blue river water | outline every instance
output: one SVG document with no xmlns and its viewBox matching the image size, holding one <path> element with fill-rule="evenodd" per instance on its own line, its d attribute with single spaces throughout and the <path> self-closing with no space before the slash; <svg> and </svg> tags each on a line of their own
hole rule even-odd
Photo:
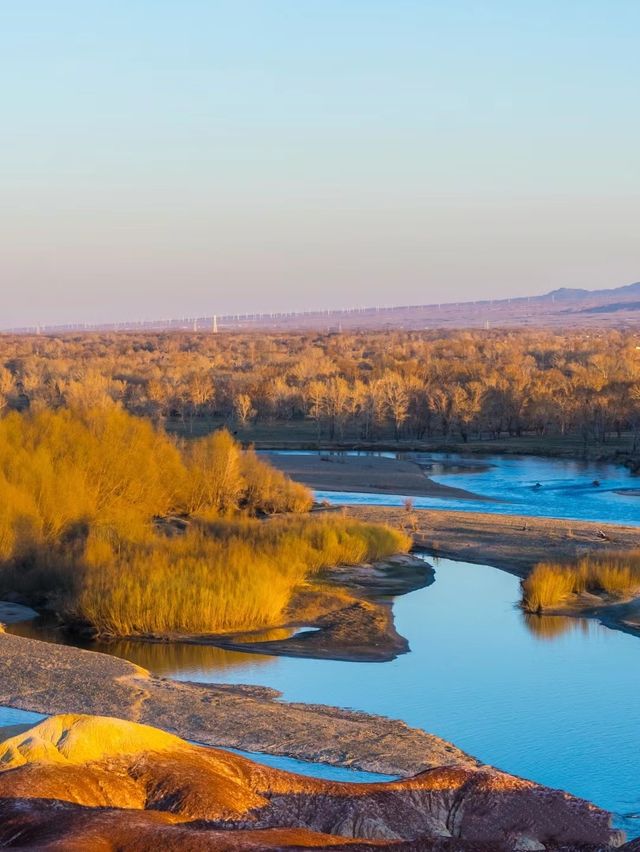
<svg viewBox="0 0 640 852">
<path fill-rule="evenodd" d="M 278 689 L 286 700 L 334 705 L 389 716 L 444 737 L 482 760 L 504 770 L 579 795 L 615 813 L 615 824 L 633 837 L 640 834 L 640 639 L 586 620 L 556 617 L 526 617 L 518 607 L 519 583 L 515 577 L 491 567 L 439 559 L 434 585 L 394 599 L 396 629 L 409 640 L 410 652 L 388 663 L 355 663 L 276 657 L 192 645 L 121 642 L 95 648 L 130 659 L 162 676 L 191 681 L 258 684 Z M 640 498 L 616 491 L 640 487 L 640 480 L 621 467 L 542 459 L 507 457 L 473 458 L 436 454 L 419 459 L 436 481 L 484 494 L 502 502 L 441 501 L 415 497 L 413 505 L 640 524 Z M 339 501 L 391 504 L 404 498 L 332 492 L 318 495 Z M 336 771 L 316 764 L 286 765 L 274 757 L 275 765 L 310 774 Z M 348 770 L 350 780 L 369 780 L 367 772 L 358 778 Z"/>
<path fill-rule="evenodd" d="M 283 699 L 340 706 L 393 717 L 442 736 L 482 760 L 504 770 L 582 796 L 615 813 L 617 825 L 633 836 L 640 836 L 640 705 L 637 672 L 640 659 L 640 639 L 584 619 L 526 616 L 516 605 L 520 589 L 516 577 L 491 567 L 439 559 L 434 585 L 394 599 L 396 629 L 410 641 L 410 652 L 388 663 L 356 663 L 279 657 L 231 651 L 204 646 L 123 642 L 93 647 L 127 658 L 164 676 L 186 681 L 262 684 L 282 691 Z M 371 780 L 371 775 L 280 758 L 255 757 L 278 767 L 334 779 Z"/>
<path fill-rule="evenodd" d="M 640 525 L 640 477 L 632 474 L 624 467 L 601 463 L 514 456 L 496 456 L 468 457 L 457 454 L 435 453 L 416 457 L 429 477 L 438 483 L 464 489 L 490 499 L 468 500 L 455 498 L 411 497 L 414 507 L 496 513 L 635 525 Z M 399 506 L 406 500 L 406 495 L 371 494 L 333 491 L 319 491 L 315 493 L 319 500 L 325 499 L 337 504 L 350 505 L 358 504 Z"/>
<path fill-rule="evenodd" d="M 130 643 L 111 646 L 111 651 L 148 667 L 154 658 L 160 661 L 151 667 L 167 676 L 187 681 L 262 684 L 282 691 L 283 699 L 340 706 L 393 717 L 442 736 L 484 761 L 504 770 L 582 796 L 615 813 L 617 826 L 625 829 L 630 836 L 640 836 L 640 705 L 637 673 L 640 660 L 640 639 L 602 626 L 593 621 L 557 617 L 527 618 L 515 605 L 519 596 L 518 578 L 490 567 L 439 559 L 435 584 L 394 600 L 396 629 L 409 640 L 411 652 L 387 663 L 357 663 L 277 657 L 191 646 L 161 661 L 164 646 Z"/>
</svg>

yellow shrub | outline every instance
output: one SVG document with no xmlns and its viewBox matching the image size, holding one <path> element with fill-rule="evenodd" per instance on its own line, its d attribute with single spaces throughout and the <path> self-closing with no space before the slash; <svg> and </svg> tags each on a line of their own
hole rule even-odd
<svg viewBox="0 0 640 852">
<path fill-rule="evenodd" d="M 537 565 L 528 577 L 522 582 L 523 596 L 523 605 L 527 611 L 538 612 L 561 605 L 570 597 L 584 592 L 595 593 L 604 593 L 615 596 L 626 596 L 640 590 L 640 550 L 626 553 L 618 553 L 598 554 L 587 557 L 574 564 L 556 564 L 544 563 Z"/>
<path fill-rule="evenodd" d="M 285 519 L 264 523 L 258 521 L 218 522 L 214 527 L 190 529 L 185 535 L 170 538 L 150 531 L 145 540 L 119 542 L 116 548 L 102 536 L 91 535 L 87 543 L 85 571 L 81 589 L 70 605 L 74 616 L 92 625 L 99 634 L 124 636 L 176 633 L 222 633 L 260 628 L 279 623 L 294 589 L 324 566 L 384 557 L 407 547 L 408 543 L 402 535 L 384 527 L 380 537 L 371 536 L 371 526 L 341 519 L 309 518 L 303 521 Z M 369 544 L 375 538 L 375 549 Z"/>
<path fill-rule="evenodd" d="M 132 417 L 107 400 L 99 407 L 11 415 L 0 421 L 0 593 L 19 590 L 34 602 L 46 602 L 110 635 L 179 632 L 225 632 L 277 624 L 294 588 L 323 566 L 374 560 L 411 546 L 408 538 L 388 528 L 354 522 L 339 516 L 321 518 L 290 515 L 267 521 L 256 521 L 255 515 L 308 512 L 312 502 L 310 491 L 269 466 L 252 451 L 245 453 L 226 430 L 178 448 L 172 440 L 145 421 Z M 162 532 L 154 521 L 172 514 L 199 514 L 185 534 L 168 535 L 177 527 L 165 522 Z"/>
<path fill-rule="evenodd" d="M 563 603 L 574 591 L 574 576 L 563 567 L 550 564 L 539 564 L 523 583 L 524 602 L 527 609 L 531 611 L 540 611 Z"/>
</svg>

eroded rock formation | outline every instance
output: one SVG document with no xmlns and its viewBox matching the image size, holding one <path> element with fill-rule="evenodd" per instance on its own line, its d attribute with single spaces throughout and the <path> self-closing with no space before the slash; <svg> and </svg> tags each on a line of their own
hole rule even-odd
<svg viewBox="0 0 640 852">
<path fill-rule="evenodd" d="M 193 745 L 157 729 L 106 717 L 65 715 L 54 717 L 0 744 L 0 846 L 11 848 L 122 850 L 224 850 L 346 847 L 350 849 L 385 848 L 437 850 L 479 850 L 606 849 L 622 840 L 610 827 L 610 815 L 584 801 L 486 767 L 449 766 L 429 770 L 402 781 L 369 784 L 341 783 L 314 779 L 266 767 L 232 753 Z"/>
</svg>

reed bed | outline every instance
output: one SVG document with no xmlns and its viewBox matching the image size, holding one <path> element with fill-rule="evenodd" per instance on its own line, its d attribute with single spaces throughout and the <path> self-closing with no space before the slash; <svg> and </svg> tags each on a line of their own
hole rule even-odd
<svg viewBox="0 0 640 852">
<path fill-rule="evenodd" d="M 377 527 L 340 518 L 308 518 L 264 523 L 254 521 L 219 523 L 215 530 L 196 528 L 181 536 L 170 538 L 153 534 L 143 541 L 113 543 L 95 535 L 87 543 L 85 568 L 77 590 L 68 605 L 70 615 L 89 625 L 100 635 L 121 636 L 185 633 L 224 633 L 268 627 L 279 623 L 295 588 L 306 582 L 323 567 L 339 564 L 351 564 L 380 559 L 408 548 L 410 542 L 400 533 L 385 527 Z"/>
<path fill-rule="evenodd" d="M 32 415 L 12 414 L 0 421 L 0 593 L 17 592 L 34 605 L 52 606 L 68 620 L 90 626 L 98 634 L 114 636 L 175 633 L 217 633 L 260 628 L 278 623 L 294 589 L 326 565 L 377 560 L 411 546 L 407 537 L 384 526 L 356 522 L 337 514 L 323 518 L 309 515 L 312 493 L 270 466 L 252 451 L 244 451 L 224 429 L 184 445 L 113 405 L 102 409 L 46 411 Z M 180 515 L 180 525 L 166 520 Z"/>
<path fill-rule="evenodd" d="M 308 511 L 312 505 L 312 492 L 270 466 L 251 451 L 244 451 L 225 429 L 182 445 L 141 419 L 132 416 L 115 406 L 106 409 L 77 412 L 65 409 L 29 415 L 12 414 L 0 420 L 0 559 L 8 559 L 36 544 L 49 546 L 77 538 L 88 526 L 109 523 L 118 529 L 147 522 L 151 517 L 175 514 L 227 517 L 239 514 L 254 515 Z"/>
<path fill-rule="evenodd" d="M 532 572 L 522 583 L 522 604 L 526 611 L 539 612 L 564 605 L 573 597 L 585 593 L 623 597 L 631 596 L 640 592 L 640 550 L 622 553 L 614 552 L 586 557 L 573 564 L 551 563 L 542 563 L 536 566 Z"/>
</svg>

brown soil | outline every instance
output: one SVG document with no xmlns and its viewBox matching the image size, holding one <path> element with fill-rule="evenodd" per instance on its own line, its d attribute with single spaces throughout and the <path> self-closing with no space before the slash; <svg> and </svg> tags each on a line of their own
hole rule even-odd
<svg viewBox="0 0 640 852">
<path fill-rule="evenodd" d="M 286 627 L 304 627 L 311 628 L 288 638 L 262 640 L 261 634 L 240 634 L 213 639 L 204 636 L 204 640 L 225 648 L 246 651 L 249 644 L 251 652 L 313 658 L 365 662 L 386 662 L 409 650 L 408 640 L 398 634 L 395 628 L 390 597 L 405 594 L 431 584 L 434 580 L 434 570 L 421 559 L 401 555 L 373 565 L 341 566 L 325 570 L 317 582 L 299 589 L 288 606 Z"/>
</svg>

